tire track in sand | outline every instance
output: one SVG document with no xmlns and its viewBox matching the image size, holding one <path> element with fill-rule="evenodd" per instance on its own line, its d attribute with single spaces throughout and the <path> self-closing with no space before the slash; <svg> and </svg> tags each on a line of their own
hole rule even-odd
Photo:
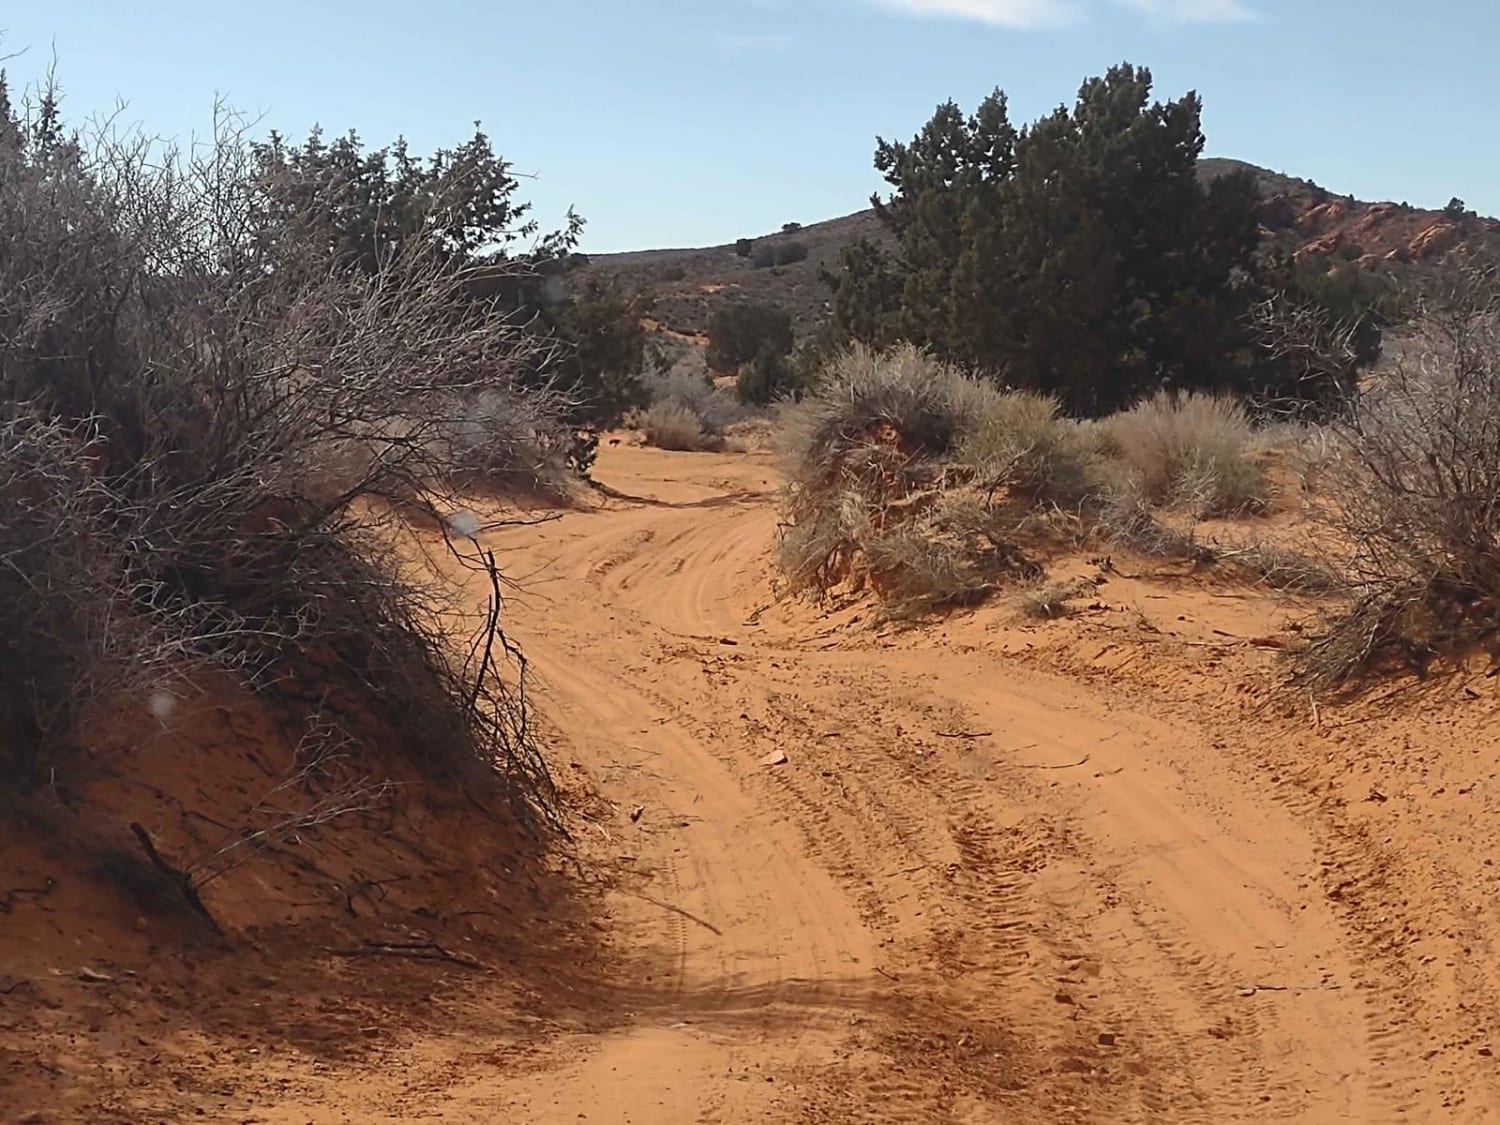
<svg viewBox="0 0 1500 1125">
<path fill-rule="evenodd" d="M 1378 1071 L 1367 1030 L 1380 1022 L 1354 985 L 1356 959 L 1326 901 L 1307 887 L 1318 844 L 1286 805 L 1256 791 L 1223 792 L 1214 750 L 1193 726 L 1165 721 L 1072 682 L 1023 670 L 997 656 L 949 651 L 936 639 L 885 648 L 865 633 L 836 646 L 804 640 L 818 629 L 811 611 L 777 611 L 767 625 L 751 625 L 768 601 L 775 516 L 761 461 L 621 450 L 600 467 L 620 487 L 654 500 L 567 515 L 552 525 L 501 532 L 495 544 L 538 577 L 511 626 L 547 682 L 544 706 L 573 757 L 620 807 L 645 806 L 639 825 L 614 824 L 599 856 L 633 871 L 610 900 L 610 923 L 625 966 L 604 997 L 627 1014 L 611 1031 L 565 1039 L 544 1076 L 518 1079 L 505 1091 L 521 1120 L 663 1121 L 715 1120 L 1216 1121 L 1396 1119 L 1399 1093 Z M 705 472 L 738 479 L 737 495 L 694 483 Z M 935 736 L 958 721 L 992 736 L 968 741 Z M 788 753 L 785 767 L 759 763 L 772 748 Z M 632 466 L 648 467 L 657 480 L 628 479 Z"/>
</svg>

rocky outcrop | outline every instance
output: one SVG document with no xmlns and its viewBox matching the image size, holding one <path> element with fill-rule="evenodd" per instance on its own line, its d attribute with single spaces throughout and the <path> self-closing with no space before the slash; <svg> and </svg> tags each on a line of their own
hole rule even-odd
<svg viewBox="0 0 1500 1125">
<path fill-rule="evenodd" d="M 1325 230 L 1341 222 L 1349 211 L 1348 201 L 1341 199 L 1331 199 L 1313 206 L 1304 211 L 1296 224 L 1299 230 L 1309 233 Z"/>
<path fill-rule="evenodd" d="M 1460 232 L 1458 224 L 1448 219 L 1441 219 L 1425 227 L 1410 239 L 1407 248 L 1410 261 L 1425 261 L 1441 256 L 1456 246 L 1459 240 Z"/>
</svg>

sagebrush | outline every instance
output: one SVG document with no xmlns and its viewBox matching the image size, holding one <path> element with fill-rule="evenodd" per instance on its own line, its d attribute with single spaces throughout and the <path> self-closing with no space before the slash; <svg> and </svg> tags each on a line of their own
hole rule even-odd
<svg viewBox="0 0 1500 1125">
<path fill-rule="evenodd" d="M 1097 540 L 1153 555 L 1210 561 L 1212 553 L 1158 514 L 1162 507 L 1178 508 L 1189 518 L 1260 510 L 1268 491 L 1255 456 L 1255 432 L 1241 407 L 1207 395 L 1157 396 L 1102 422 L 1081 422 L 1062 416 L 1057 401 L 1034 392 L 1006 390 L 989 378 L 972 376 L 909 344 L 882 351 L 856 345 L 831 358 L 812 393 L 784 413 L 781 442 L 789 479 L 785 494 L 781 562 L 791 590 L 825 591 L 852 577 L 880 587 L 892 612 L 908 613 L 976 600 L 1006 581 L 1041 574 L 1035 554 Z"/>
<path fill-rule="evenodd" d="M 211 668 L 294 707 L 311 697 L 339 712 L 344 733 L 403 754 L 428 773 L 496 766 L 524 815 L 550 817 L 552 790 L 526 721 L 522 687 L 498 674 L 504 638 L 481 629 L 486 659 L 454 657 L 443 596 L 406 578 L 392 544 L 402 508 L 441 519 L 452 507 L 450 488 L 484 472 L 539 485 L 553 478 L 572 441 L 562 399 L 536 378 L 539 340 L 495 302 L 473 299 L 475 283 L 520 266 L 462 255 L 442 236 L 411 238 L 354 266 L 327 224 L 343 212 L 336 184 L 306 196 L 282 190 L 288 169 L 264 158 L 231 116 L 220 114 L 210 143 L 183 151 L 131 133 L 68 131 L 52 92 L 13 107 L 0 84 L 0 519 L 6 782 L 25 784 L 61 767 L 86 709 L 146 705 L 148 690 Z"/>
</svg>

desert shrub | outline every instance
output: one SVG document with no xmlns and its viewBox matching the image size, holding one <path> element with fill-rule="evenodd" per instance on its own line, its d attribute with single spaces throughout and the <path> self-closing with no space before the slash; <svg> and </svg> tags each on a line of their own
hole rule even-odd
<svg viewBox="0 0 1500 1125">
<path fill-rule="evenodd" d="M 210 666 L 290 707 L 339 708 L 342 732 L 405 755 L 426 773 L 468 773 L 501 780 L 527 819 L 549 818 L 553 793 L 526 720 L 524 685 L 497 675 L 508 649 L 494 628 L 483 628 L 465 660 L 450 650 L 451 606 L 405 577 L 393 550 L 392 501 L 440 517 L 451 508 L 448 488 L 481 454 L 525 475 L 544 473 L 552 449 L 569 438 L 547 384 L 535 382 L 538 341 L 501 308 L 472 298 L 477 271 L 489 280 L 510 266 L 457 253 L 442 200 L 416 235 L 371 258 L 345 240 L 343 180 L 305 196 L 281 191 L 280 168 L 244 142 L 232 119 L 220 117 L 211 143 L 181 152 L 132 135 L 68 133 L 49 92 L 27 113 L 14 112 L 0 87 L 0 579 L 7 607 L 5 734 L 19 784 L 56 768 L 83 706 L 143 706 L 143 680 Z"/>
<path fill-rule="evenodd" d="M 788 356 L 766 350 L 741 367 L 736 380 L 736 393 L 740 401 L 747 405 L 764 407 L 779 399 L 795 396 L 804 389 L 801 370 Z"/>
<path fill-rule="evenodd" d="M 912 345 L 901 345 L 883 352 L 858 343 L 835 356 L 824 370 L 820 386 L 789 419 L 785 446 L 794 480 L 815 482 L 834 481 L 843 475 L 851 458 L 877 450 L 889 451 L 915 468 L 952 454 L 998 393 Z"/>
<path fill-rule="evenodd" d="M 1399 652 L 1419 667 L 1438 652 L 1479 642 L 1500 630 L 1500 381 L 1500 272 L 1475 264 L 1442 279 L 1417 296 L 1411 337 L 1345 416 L 1330 426 L 1336 448 L 1323 473 L 1330 499 L 1319 512 L 1350 550 L 1346 571 L 1358 594 L 1353 606 L 1303 658 L 1302 673 L 1310 683 L 1328 685 L 1347 679 L 1379 654 Z"/>
<path fill-rule="evenodd" d="M 777 245 L 775 252 L 775 265 L 782 266 L 792 264 L 806 260 L 809 254 L 807 246 L 799 240 L 790 240 Z"/>
<path fill-rule="evenodd" d="M 1273 589 L 1296 595 L 1320 596 L 1346 593 L 1349 588 L 1348 580 L 1331 565 L 1309 553 L 1270 543 L 1254 542 L 1243 546 L 1219 551 L 1216 557 L 1219 564 L 1230 567 Z"/>
<path fill-rule="evenodd" d="M 703 418 L 690 408 L 673 402 L 662 401 L 653 404 L 638 415 L 637 423 L 647 444 L 664 450 L 683 451 L 703 451 L 720 449 L 723 444 L 722 434 L 710 431 L 705 425 Z"/>
<path fill-rule="evenodd" d="M 750 257 L 755 248 L 755 241 L 749 238 L 741 238 L 736 240 L 734 247 L 735 254 L 740 257 Z"/>
<path fill-rule="evenodd" d="M 787 471 L 780 563 L 792 591 L 824 591 L 847 581 L 869 581 L 894 612 L 906 613 L 971 602 L 1015 580 L 1040 581 L 1039 553 L 1099 542 L 1156 557 L 1212 564 L 1219 554 L 1199 543 L 1187 521 L 1164 518 L 1159 509 L 1170 502 L 1191 509 L 1189 517 L 1246 510 L 1258 505 L 1267 490 L 1252 447 L 1258 440 L 1241 407 L 1205 395 L 1159 396 L 1122 415 L 1081 423 L 1061 416 L 1056 401 L 1038 393 L 1001 390 L 992 380 L 970 377 L 911 344 L 879 352 L 857 344 L 829 360 L 811 392 L 780 411 L 779 437 Z M 1241 569 L 1269 582 L 1311 589 L 1321 577 L 1284 559 L 1242 552 Z"/>
<path fill-rule="evenodd" d="M 963 551 L 963 545 L 937 535 L 934 528 L 920 524 L 913 526 L 900 526 L 870 539 L 862 545 L 866 566 L 872 581 L 885 600 L 887 613 L 896 618 L 918 617 L 938 609 L 975 603 L 989 593 L 993 585 Z"/>
<path fill-rule="evenodd" d="M 945 484 L 971 480 L 974 472 L 954 460 L 956 452 L 1003 396 L 989 384 L 969 378 L 909 344 L 882 353 L 859 344 L 833 357 L 814 392 L 785 413 L 780 440 L 789 478 L 784 505 L 787 525 L 780 558 L 793 590 L 826 589 L 861 565 L 898 601 L 908 606 L 949 604 L 991 587 L 996 574 L 1015 564 L 1000 524 L 977 518 L 945 491 Z M 919 539 L 930 543 L 933 558 L 922 562 L 913 547 Z"/>
<path fill-rule="evenodd" d="M 1197 562 L 1212 562 L 1214 557 L 1211 551 L 1199 542 L 1191 531 L 1174 527 L 1160 519 L 1153 506 L 1140 492 L 1133 482 L 1128 481 L 1102 495 L 1093 517 L 1093 532 L 1101 541 L 1152 558 L 1191 560 Z"/>
<path fill-rule="evenodd" d="M 649 406 L 632 414 L 626 421 L 633 427 L 640 430 L 646 443 L 663 449 L 692 451 L 715 450 L 723 447 L 725 431 L 745 416 L 745 410 L 734 396 L 717 386 L 707 376 L 680 370 L 672 370 L 648 376 L 646 386 L 651 402 Z"/>
<path fill-rule="evenodd" d="M 403 141 L 372 150 L 353 132 L 329 140 L 317 128 L 300 144 L 273 133 L 266 142 L 252 146 L 249 168 L 259 205 L 273 224 L 292 217 L 285 234 L 297 227 L 309 207 L 325 208 L 318 233 L 340 269 L 372 277 L 414 247 L 439 262 L 466 267 L 464 283 L 447 294 L 454 303 L 468 300 L 480 317 L 495 321 L 504 313 L 516 333 L 530 337 L 531 347 L 514 350 L 511 379 L 520 386 L 552 394 L 554 411 L 575 432 L 564 451 L 570 469 L 586 475 L 593 459 L 599 428 L 617 424 L 624 412 L 644 401 L 639 384 L 646 336 L 641 319 L 652 303 L 646 294 L 624 291 L 608 277 L 575 277 L 589 259 L 574 252 L 584 221 L 570 210 L 563 228 L 544 234 L 530 215 L 530 205 L 517 197 L 518 179 L 478 125 L 469 140 L 421 159 L 410 153 Z"/>
<path fill-rule="evenodd" d="M 710 369 L 726 373 L 737 372 L 740 367 L 766 352 L 780 356 L 789 355 L 793 344 L 793 331 L 790 313 L 778 306 L 766 303 L 738 303 L 718 309 L 714 314 L 709 325 L 706 361 Z"/>
<path fill-rule="evenodd" d="M 1230 399 L 1195 393 L 1180 395 L 1160 392 L 1107 421 L 1108 434 L 1122 464 L 1134 477 L 1142 495 L 1153 503 L 1181 505 L 1200 517 L 1241 513 L 1264 505 L 1266 489 L 1265 475 L 1250 455 L 1255 433 L 1244 408 Z"/>
<path fill-rule="evenodd" d="M 1097 439 L 1074 422 L 1060 417 L 1056 400 L 1031 392 L 1004 392 L 989 399 L 957 451 L 958 461 L 972 469 L 977 484 L 993 496 L 1001 492 L 1033 502 L 1075 507 L 1096 493 L 1101 486 Z"/>
<path fill-rule="evenodd" d="M 718 385 L 707 375 L 678 368 L 649 376 L 646 380 L 647 393 L 652 404 L 666 403 L 687 408 L 699 417 L 707 431 L 719 434 L 746 416 L 746 410 L 733 395 Z"/>
<path fill-rule="evenodd" d="M 106 522 L 116 503 L 92 466 L 96 434 L 88 423 L 67 424 L 41 416 L 22 404 L 14 404 L 0 427 L 0 683 L 0 785 L 23 784 L 62 758 L 74 730 L 125 695 L 145 701 L 153 690 L 168 690 L 177 669 L 177 655 L 166 636 L 155 635 L 146 616 L 135 611 L 128 579 L 127 539 Z"/>
</svg>

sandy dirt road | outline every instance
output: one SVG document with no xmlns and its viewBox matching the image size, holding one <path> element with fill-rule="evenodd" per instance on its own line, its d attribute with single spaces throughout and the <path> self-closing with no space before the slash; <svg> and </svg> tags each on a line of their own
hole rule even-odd
<svg viewBox="0 0 1500 1125">
<path fill-rule="evenodd" d="M 447 1102 L 534 1122 L 1094 1121 L 1131 1122 L 1494 1120 L 1497 1090 L 1485 1056 L 1472 1056 L 1437 1089 L 1405 984 L 1388 978 L 1324 877 L 1346 858 L 1319 819 L 1220 724 L 1015 659 L 958 624 L 897 635 L 773 599 L 770 560 L 776 525 L 773 465 L 761 456 L 674 455 L 625 447 L 600 460 L 616 496 L 601 509 L 487 537 L 526 591 L 511 607 L 511 626 L 542 678 L 557 772 L 588 780 L 613 806 L 583 824 L 583 850 L 611 879 L 606 928 L 618 961 L 610 999 L 623 1018 L 557 1038 L 523 1075 L 457 1081 Z"/>
<path fill-rule="evenodd" d="M 238 1125 L 843 1122 L 1035 1123 L 1500 1122 L 1500 679 L 1484 656 L 1423 679 L 1388 677 L 1347 699 L 1292 696 L 1280 652 L 1304 608 L 1224 574 L 1140 559 L 1051 558 L 1053 576 L 1089 578 L 1094 590 L 1063 620 L 1022 620 L 1004 593 L 975 610 L 896 629 L 856 595 L 820 607 L 776 596 L 773 561 L 778 477 L 768 454 L 678 454 L 606 444 L 596 471 L 608 499 L 519 525 L 510 507 L 480 537 L 516 585 L 505 618 L 536 674 L 539 732 L 562 792 L 574 842 L 538 852 L 471 793 L 411 787 L 392 806 L 239 868 L 208 886 L 210 906 L 233 936 L 221 942 L 180 912 L 151 914 L 80 860 L 140 819 L 178 856 L 218 841 L 295 747 L 268 710 L 209 698 L 180 732 L 116 731 L 95 750 L 91 832 L 72 852 L 14 843 L 0 897 L 0 1123 L 232 1121 Z"/>
</svg>

